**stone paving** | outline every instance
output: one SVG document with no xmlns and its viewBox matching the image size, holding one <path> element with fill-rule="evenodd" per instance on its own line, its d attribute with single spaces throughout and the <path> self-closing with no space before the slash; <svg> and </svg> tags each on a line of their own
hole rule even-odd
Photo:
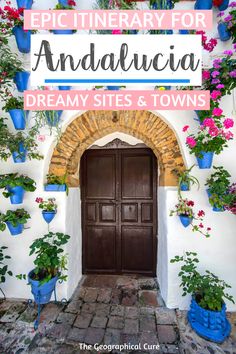
<svg viewBox="0 0 236 354">
<path fill-rule="evenodd" d="M 223 345 L 217 345 L 199 338 L 190 328 L 186 320 L 186 312 L 166 309 L 159 293 L 156 279 L 133 276 L 87 276 L 75 292 L 70 302 L 66 304 L 52 302 L 44 307 L 42 311 L 40 325 L 38 331 L 34 331 L 33 323 L 37 315 L 36 307 L 28 305 L 27 301 L 12 301 L 8 300 L 0 302 L 0 354 L 17 354 L 22 353 L 71 354 L 108 353 L 121 354 L 125 353 L 192 354 L 212 354 L 217 353 L 236 354 L 236 314 L 229 314 L 233 330 L 229 339 Z M 110 349 L 110 345 L 127 345 L 126 349 L 116 348 Z M 102 349 L 93 346 L 96 344 L 103 345 Z"/>
</svg>

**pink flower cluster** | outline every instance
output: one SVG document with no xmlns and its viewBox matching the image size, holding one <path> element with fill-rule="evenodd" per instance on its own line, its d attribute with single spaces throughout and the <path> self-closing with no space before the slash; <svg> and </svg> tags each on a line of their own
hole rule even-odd
<svg viewBox="0 0 236 354">
<path fill-rule="evenodd" d="M 203 31 L 197 31 L 196 34 L 198 34 L 202 35 L 202 45 L 205 50 L 209 52 L 212 52 L 217 44 L 217 40 L 215 38 L 211 38 L 207 43 L 207 39 L 208 40 L 205 32 Z"/>
</svg>

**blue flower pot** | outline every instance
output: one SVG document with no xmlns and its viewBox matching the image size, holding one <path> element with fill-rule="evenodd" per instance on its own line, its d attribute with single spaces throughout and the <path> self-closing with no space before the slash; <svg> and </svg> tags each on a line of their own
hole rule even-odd
<svg viewBox="0 0 236 354">
<path fill-rule="evenodd" d="M 211 168 L 214 155 L 214 153 L 212 152 L 206 152 L 202 151 L 202 153 L 201 151 L 202 157 L 197 157 L 197 159 L 198 165 L 200 169 L 209 169 Z"/>
<path fill-rule="evenodd" d="M 180 184 L 180 190 L 183 191 L 189 191 L 190 187 L 189 189 L 189 183 L 183 182 Z"/>
<path fill-rule="evenodd" d="M 231 330 L 231 326 L 229 322 L 226 317 L 226 307 L 224 303 L 221 311 L 212 311 L 204 309 L 198 305 L 194 298 L 192 298 L 190 309 L 188 313 L 188 320 L 192 328 L 197 334 L 205 339 L 218 343 L 222 343 L 230 334 Z"/>
<path fill-rule="evenodd" d="M 24 225 L 22 224 L 18 224 L 17 226 L 13 226 L 11 222 L 6 222 L 6 224 L 12 236 L 15 236 L 21 234 L 23 231 Z"/>
<path fill-rule="evenodd" d="M 70 90 L 71 88 L 71 86 L 58 86 L 58 89 L 62 91 L 65 90 Z"/>
<path fill-rule="evenodd" d="M 28 282 L 31 286 L 31 291 L 34 297 L 36 304 L 45 304 L 49 302 L 51 298 L 52 294 L 55 289 L 56 283 L 58 279 L 58 276 L 57 276 L 53 278 L 49 281 L 48 282 L 41 285 L 40 286 L 40 282 L 31 278 L 34 271 L 32 270 L 28 275 Z"/>
<path fill-rule="evenodd" d="M 46 110 L 46 116 L 47 122 L 50 127 L 55 127 L 59 124 L 61 116 L 63 112 L 64 111 L 60 110 L 58 111 L 54 111 L 54 113 L 53 118 L 48 110 L 47 112 Z"/>
<path fill-rule="evenodd" d="M 58 0 L 58 3 L 63 6 L 68 6 L 68 0 Z"/>
<path fill-rule="evenodd" d="M 49 212 L 51 211 L 42 211 L 42 214 L 45 221 L 49 224 L 54 218 L 56 214 L 56 213 L 55 211 Z"/>
<path fill-rule="evenodd" d="M 7 189 L 9 193 L 13 193 L 12 194 L 10 197 L 11 204 L 22 204 L 23 202 L 24 195 L 25 191 L 21 186 L 12 187 L 8 186 Z"/>
<path fill-rule="evenodd" d="M 17 3 L 18 9 L 21 8 L 30 9 L 32 8 L 33 0 L 17 0 Z"/>
<path fill-rule="evenodd" d="M 215 206 L 214 205 L 212 210 L 215 212 L 223 212 L 224 210 L 224 208 L 223 207 L 219 208 L 218 208 Z M 212 193 L 211 194 L 210 189 L 207 189 L 206 191 L 209 198 L 211 197 Z"/>
<path fill-rule="evenodd" d="M 27 151 L 24 147 L 23 143 L 21 143 L 20 142 L 18 151 L 13 152 L 12 155 L 14 163 L 24 163 L 26 161 L 26 157 Z"/>
<path fill-rule="evenodd" d="M 138 30 L 129 30 L 129 34 L 132 34 L 137 35 L 138 34 Z"/>
<path fill-rule="evenodd" d="M 180 28 L 179 33 L 180 34 L 184 35 L 189 34 L 189 30 L 183 29 L 182 31 Z"/>
<path fill-rule="evenodd" d="M 19 109 L 11 109 L 13 110 L 9 110 L 9 113 L 13 122 L 15 130 L 24 130 L 26 126 L 26 120 L 28 113 L 28 111 L 26 111 Z"/>
<path fill-rule="evenodd" d="M 64 30 L 52 30 L 53 33 L 57 35 L 57 34 L 60 35 L 69 35 L 74 33 L 74 30 L 66 29 Z"/>
<path fill-rule="evenodd" d="M 208 10 L 212 9 L 213 3 L 213 1 L 211 0 L 197 0 L 195 4 L 194 8 L 198 10 Z"/>
<path fill-rule="evenodd" d="M 23 27 L 19 26 L 15 26 L 12 31 L 15 37 L 17 46 L 19 51 L 22 53 L 28 53 L 30 52 L 31 44 L 31 32 L 30 30 L 26 30 L 24 31 Z"/>
<path fill-rule="evenodd" d="M 23 91 L 27 90 L 29 77 L 30 77 L 30 73 L 26 71 L 21 71 L 23 72 L 17 72 L 14 78 L 14 81 L 16 85 L 19 92 L 25 92 Z"/>
<path fill-rule="evenodd" d="M 220 24 L 219 22 L 217 29 L 218 27 L 218 31 L 219 35 L 221 41 L 228 41 L 231 37 L 231 35 L 227 28 L 227 25 L 225 23 L 221 22 Z"/>
<path fill-rule="evenodd" d="M 185 228 L 189 226 L 191 224 L 192 220 L 193 219 L 188 216 L 183 215 L 179 215 L 180 220 L 182 224 Z"/>
<path fill-rule="evenodd" d="M 115 90 L 119 90 L 120 88 L 120 86 L 107 86 L 107 90 L 113 90 L 111 91 Z"/>
<path fill-rule="evenodd" d="M 201 123 L 201 122 L 199 114 L 200 111 L 196 110 L 193 111 L 195 112 L 197 116 L 198 117 L 193 119 L 198 122 L 200 125 Z"/>
<path fill-rule="evenodd" d="M 222 4 L 217 8 L 221 11 L 223 11 L 227 9 L 229 4 L 229 0 L 223 0 Z"/>
<path fill-rule="evenodd" d="M 66 190 L 66 185 L 64 184 L 60 185 L 56 184 L 47 184 L 44 186 L 44 190 L 46 191 L 61 192 L 65 192 Z"/>
</svg>

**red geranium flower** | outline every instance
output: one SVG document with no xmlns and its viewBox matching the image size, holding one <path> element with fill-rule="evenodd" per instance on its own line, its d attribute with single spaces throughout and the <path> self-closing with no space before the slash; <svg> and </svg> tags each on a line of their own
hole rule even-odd
<svg viewBox="0 0 236 354">
<path fill-rule="evenodd" d="M 194 202 L 192 201 L 188 201 L 187 204 L 187 206 L 193 207 L 194 206 Z"/>
<path fill-rule="evenodd" d="M 201 209 L 198 213 L 198 217 L 202 217 L 205 216 L 205 212 L 202 210 Z"/>
</svg>

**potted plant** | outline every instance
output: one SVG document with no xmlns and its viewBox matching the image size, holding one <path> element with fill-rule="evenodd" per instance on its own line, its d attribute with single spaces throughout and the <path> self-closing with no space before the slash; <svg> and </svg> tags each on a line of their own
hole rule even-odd
<svg viewBox="0 0 236 354">
<path fill-rule="evenodd" d="M 67 177 L 66 173 L 64 176 L 57 176 L 53 174 L 48 174 L 47 177 L 47 182 L 44 187 L 44 190 L 47 191 L 60 192 L 64 192 L 66 191 L 68 195 L 68 187 L 66 183 L 66 179 Z"/>
<path fill-rule="evenodd" d="M 175 170 L 173 170 L 173 174 L 174 173 L 177 175 L 179 184 L 179 191 L 188 191 L 190 190 L 190 186 L 195 184 L 198 186 L 198 190 L 200 186 L 198 179 L 194 176 L 190 174 L 195 164 L 190 167 L 190 168 L 183 171 Z"/>
<path fill-rule="evenodd" d="M 175 3 L 179 2 L 179 0 L 150 0 L 150 7 L 154 10 L 169 9 L 173 9 L 175 5 Z"/>
<path fill-rule="evenodd" d="M 228 187 L 227 195 L 229 199 L 227 200 L 227 204 L 225 205 L 225 209 L 229 211 L 235 215 L 236 215 L 236 183 L 234 183 Z"/>
<path fill-rule="evenodd" d="M 21 62 L 16 54 L 12 52 L 8 45 L 4 45 L 0 46 L 0 82 L 2 86 L 12 86 L 12 79 L 16 83 L 18 91 L 22 91 L 28 81 L 29 73 L 26 73 L 23 68 L 22 62 Z"/>
<path fill-rule="evenodd" d="M 10 114 L 12 120 L 15 128 L 17 130 L 24 130 L 26 126 L 26 122 L 27 114 L 28 112 L 23 110 L 24 106 L 24 101 L 22 97 L 16 97 L 10 96 L 10 97 L 6 99 L 5 103 L 2 109 Z"/>
<path fill-rule="evenodd" d="M 23 203 L 23 199 L 25 191 L 32 192 L 36 191 L 35 181 L 25 175 L 21 175 L 17 173 L 12 173 L 10 174 L 0 175 L 0 189 L 4 189 L 3 196 L 7 198 L 10 197 L 11 203 L 12 204 L 19 204 Z"/>
<path fill-rule="evenodd" d="M 5 250 L 8 248 L 5 246 L 1 246 L 0 249 L 0 285 L 4 283 L 5 283 L 7 274 L 8 275 L 11 276 L 14 274 L 9 270 L 7 263 L 6 265 L 6 260 L 11 259 L 11 257 L 10 256 L 5 254 Z M 0 291 L 1 291 L 4 297 L 4 299 L 6 298 L 4 293 L 0 286 Z"/>
<path fill-rule="evenodd" d="M 64 252 L 63 248 L 67 243 L 70 237 L 67 235 L 59 232 L 55 233 L 49 232 L 49 233 L 40 238 L 35 240 L 30 247 L 30 251 L 29 256 L 35 255 L 34 266 L 35 264 L 35 268 L 28 273 L 28 282 L 31 286 L 31 291 L 37 304 L 45 304 L 49 302 L 51 298 L 52 293 L 55 289 L 56 283 L 59 279 L 60 282 L 65 281 L 68 277 L 62 273 L 67 270 L 67 258 Z M 16 276 L 19 279 L 26 279 L 26 275 L 21 274 Z"/>
<path fill-rule="evenodd" d="M 32 8 L 33 0 L 17 0 L 17 3 L 18 9 L 23 8 L 27 9 L 31 9 Z"/>
<path fill-rule="evenodd" d="M 36 111 L 35 118 L 35 126 L 38 132 L 40 128 L 47 126 L 48 126 L 50 130 L 50 134 L 52 134 L 52 131 L 55 130 L 56 132 L 57 137 L 60 137 L 61 134 L 60 123 L 61 116 L 63 112 L 62 110 L 58 111 Z"/>
<path fill-rule="evenodd" d="M 12 33 L 15 37 L 17 46 L 19 51 L 22 53 L 28 53 L 30 52 L 31 42 L 31 31 L 29 30 L 24 30 L 23 25 L 24 25 L 23 14 L 24 9 L 23 8 L 17 9 L 10 7 L 12 6 L 6 5 L 8 6 L 5 6 L 0 15 L 3 22 L 7 23 L 12 32 Z"/>
<path fill-rule="evenodd" d="M 45 200 L 42 198 L 37 197 L 35 201 L 39 204 L 39 208 L 42 209 L 42 214 L 45 221 L 49 224 L 54 218 L 57 212 L 57 208 L 56 199 L 54 198 L 49 198 L 46 200 Z"/>
<path fill-rule="evenodd" d="M 229 4 L 230 10 L 226 15 L 224 19 L 222 19 L 222 17 L 224 14 L 224 12 L 220 12 L 219 16 L 220 18 L 220 22 L 218 26 L 218 30 L 221 40 L 225 41 L 231 38 L 232 38 L 233 43 L 236 43 L 236 3 L 234 2 L 233 2 Z"/>
<path fill-rule="evenodd" d="M 210 203 L 213 207 L 213 211 L 224 211 L 224 207 L 228 204 L 230 203 L 230 194 L 229 196 L 228 191 L 230 184 L 230 179 L 231 175 L 222 166 L 218 167 L 213 166 L 213 168 L 215 172 L 211 174 L 211 175 L 207 180 L 205 185 L 207 186 L 207 192 L 209 199 Z"/>
<path fill-rule="evenodd" d="M 228 126 L 227 121 L 223 123 L 217 122 L 212 118 L 208 118 L 203 121 L 201 126 L 196 134 L 189 134 L 186 139 L 186 144 L 190 150 L 190 154 L 195 154 L 200 169 L 207 169 L 211 168 L 213 159 L 214 153 L 218 155 L 222 152 L 224 148 L 228 146 L 228 141 L 233 138 L 233 133 L 230 131 L 228 131 Z M 189 126 L 185 126 L 183 129 L 184 132 L 188 131 Z M 229 125 L 231 125 L 231 121 Z M 222 112 L 222 110 L 219 111 Z"/>
<path fill-rule="evenodd" d="M 213 3 L 213 1 L 211 0 L 197 0 L 195 3 L 194 9 L 199 10 L 208 10 L 212 9 Z"/>
<path fill-rule="evenodd" d="M 75 9 L 72 7 L 76 6 L 76 2 L 73 0 L 58 0 L 58 3 L 54 9 L 55 10 L 71 10 Z M 59 29 L 61 30 L 53 30 L 51 31 L 55 34 L 72 34 L 76 32 L 76 30 L 68 29 L 63 30 Z"/>
<path fill-rule="evenodd" d="M 182 262 L 181 270 L 178 275 L 181 279 L 181 286 L 183 289 L 183 297 L 190 293 L 192 296 L 191 305 L 188 314 L 188 320 L 193 330 L 200 336 L 206 339 L 214 342 L 221 343 L 230 335 L 231 326 L 226 317 L 226 307 L 224 299 L 234 303 L 233 297 L 226 292 L 226 288 L 231 288 L 225 281 L 221 280 L 207 269 L 203 275 L 197 269 L 198 262 L 197 253 L 187 251 L 185 256 L 176 256 L 169 262 L 174 263 Z"/>
<path fill-rule="evenodd" d="M 197 214 L 196 215 L 193 209 L 194 203 L 192 200 L 184 199 L 180 196 L 179 197 L 178 202 L 175 206 L 175 209 L 171 210 L 170 215 L 171 216 L 175 215 L 179 216 L 179 218 L 181 222 L 184 227 L 188 227 L 190 224 L 192 227 L 192 231 L 194 232 L 196 231 L 200 233 L 206 237 L 210 237 L 209 231 L 210 232 L 211 231 L 211 227 L 207 227 L 204 231 L 203 219 L 205 215 L 205 213 L 203 210 L 199 210 Z"/>
<path fill-rule="evenodd" d="M 1 218 L 1 222 L 3 230 L 5 230 L 5 224 L 6 224 L 11 234 L 11 235 L 15 236 L 21 234 L 23 231 L 24 225 L 30 217 L 29 213 L 25 210 L 23 209 L 18 209 L 13 211 L 9 210 L 5 213 L 7 214 L 2 214 Z"/>
</svg>

